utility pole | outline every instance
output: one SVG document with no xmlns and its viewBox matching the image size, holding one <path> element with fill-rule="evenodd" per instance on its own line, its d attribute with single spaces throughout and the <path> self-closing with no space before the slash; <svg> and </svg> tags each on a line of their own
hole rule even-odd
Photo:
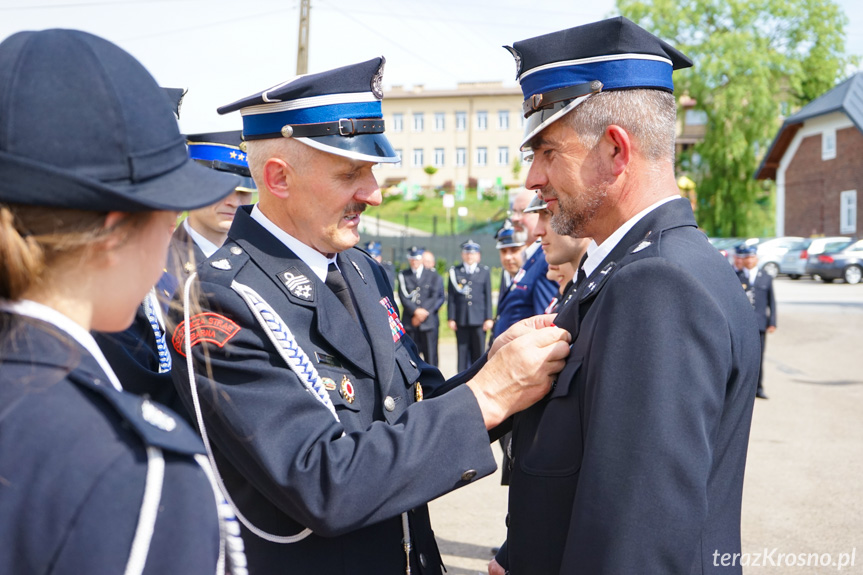
<svg viewBox="0 0 863 575">
<path fill-rule="evenodd" d="M 297 58 L 296 74 L 299 75 L 308 73 L 308 53 L 309 31 L 310 5 L 310 0 L 301 0 L 300 5 Z"/>
</svg>

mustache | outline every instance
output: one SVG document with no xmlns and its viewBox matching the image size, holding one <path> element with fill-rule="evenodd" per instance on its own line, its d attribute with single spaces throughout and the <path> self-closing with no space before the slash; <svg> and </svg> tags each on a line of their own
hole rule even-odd
<svg viewBox="0 0 863 575">
<path fill-rule="evenodd" d="M 343 215 L 351 214 L 355 213 L 360 214 L 364 212 L 367 206 L 366 204 L 358 202 L 353 202 L 346 207 Z"/>
</svg>

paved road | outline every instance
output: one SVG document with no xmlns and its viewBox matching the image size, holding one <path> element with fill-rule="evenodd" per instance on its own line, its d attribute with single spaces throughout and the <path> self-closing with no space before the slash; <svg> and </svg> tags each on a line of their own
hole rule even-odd
<svg viewBox="0 0 863 575">
<path fill-rule="evenodd" d="M 743 573 L 760 575 L 842 573 L 863 573 L 863 351 L 863 285 L 824 284 L 810 280 L 777 279 L 778 329 L 767 340 L 764 385 L 770 399 L 756 402 L 744 490 L 742 530 L 744 553 L 749 564 Z M 505 538 L 506 488 L 499 486 L 499 472 L 431 503 L 433 522 L 450 575 L 472 575 L 484 572 L 492 548 Z M 441 344 L 442 370 L 451 375 L 455 370 L 455 344 Z M 811 554 L 818 554 L 818 560 L 837 564 L 817 567 Z M 839 562 L 849 562 L 853 551 L 855 564 L 839 570 Z M 799 554 L 808 554 L 803 560 L 811 565 L 799 564 Z M 780 554 L 792 554 L 794 565 L 786 563 L 791 560 Z"/>
</svg>

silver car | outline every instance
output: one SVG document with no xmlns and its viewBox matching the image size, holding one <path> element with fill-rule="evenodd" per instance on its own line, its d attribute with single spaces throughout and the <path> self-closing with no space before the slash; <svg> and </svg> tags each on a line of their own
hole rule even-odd
<svg viewBox="0 0 863 575">
<path fill-rule="evenodd" d="M 779 272 L 788 275 L 791 279 L 796 280 L 806 274 L 806 266 L 809 256 L 820 254 L 826 251 L 832 251 L 840 249 L 851 242 L 851 238 L 842 236 L 811 238 L 802 240 L 788 249 L 782 258 L 779 265 Z"/>
</svg>

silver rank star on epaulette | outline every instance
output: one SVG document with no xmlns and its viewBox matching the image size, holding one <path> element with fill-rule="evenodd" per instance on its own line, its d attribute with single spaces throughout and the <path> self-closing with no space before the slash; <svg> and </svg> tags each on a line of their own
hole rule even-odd
<svg viewBox="0 0 863 575">
<path fill-rule="evenodd" d="M 141 405 L 141 410 L 143 419 L 152 425 L 164 431 L 171 432 L 176 428 L 177 424 L 173 417 L 163 411 L 153 403 L 145 399 Z"/>
<path fill-rule="evenodd" d="M 211 262 L 210 265 L 214 268 L 226 271 L 232 269 L 231 263 L 226 259 L 220 259 Z"/>
</svg>

